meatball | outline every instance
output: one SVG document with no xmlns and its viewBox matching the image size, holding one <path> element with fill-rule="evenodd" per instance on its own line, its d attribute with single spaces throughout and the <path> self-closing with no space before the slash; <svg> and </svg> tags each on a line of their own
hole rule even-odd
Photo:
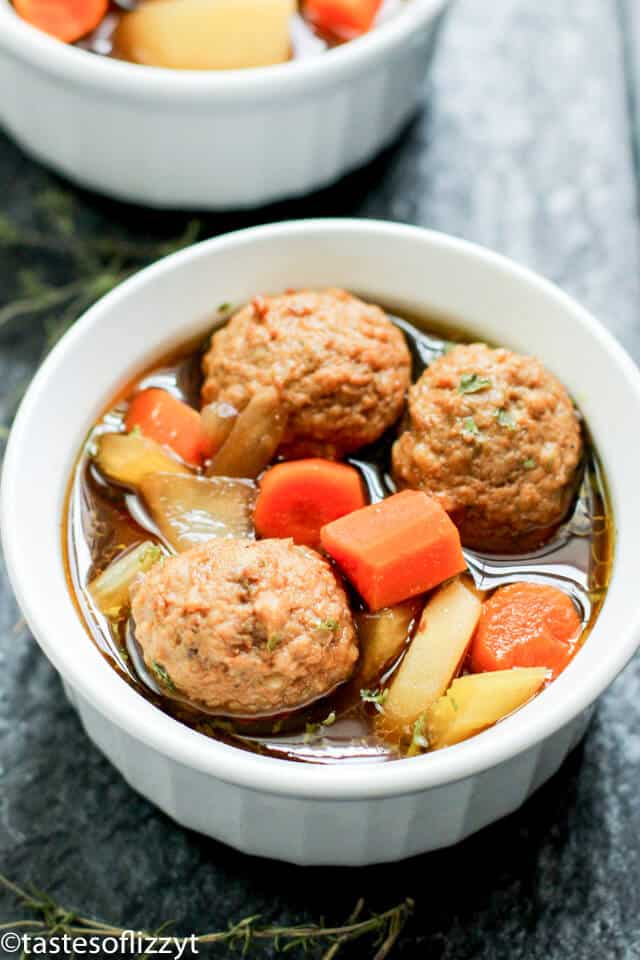
<svg viewBox="0 0 640 960">
<path fill-rule="evenodd" d="M 281 451 L 289 456 L 321 455 L 335 458 L 377 440 L 401 415 L 410 378 L 410 356 L 404 337 L 378 306 L 367 304 L 341 289 L 317 292 L 307 290 L 270 297 L 256 297 L 212 337 L 211 346 L 203 361 L 205 379 L 202 391 L 203 402 L 227 401 L 241 410 L 260 386 L 275 385 L 280 391 L 288 416 L 288 424 Z"/>
<path fill-rule="evenodd" d="M 410 390 L 406 428 L 392 448 L 393 475 L 398 486 L 422 489 L 439 500 L 459 527 L 463 543 L 469 547 L 496 552 L 530 549 L 541 544 L 566 515 L 574 492 L 576 471 L 582 452 L 581 430 L 577 413 L 563 385 L 536 359 L 481 344 L 459 345 L 433 363 Z"/>
<path fill-rule="evenodd" d="M 289 540 L 212 540 L 156 565 L 132 587 L 132 609 L 137 639 L 148 668 L 168 689 L 216 713 L 245 716 L 268 715 L 299 707 L 325 695 L 350 676 L 358 655 L 356 635 L 346 595 L 328 563 L 318 554 Z"/>
</svg>

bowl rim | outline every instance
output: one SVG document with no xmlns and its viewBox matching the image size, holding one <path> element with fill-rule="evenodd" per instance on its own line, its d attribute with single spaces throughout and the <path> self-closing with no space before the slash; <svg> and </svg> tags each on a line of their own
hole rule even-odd
<svg viewBox="0 0 640 960">
<path fill-rule="evenodd" d="M 63 77 L 83 86 L 93 86 L 130 99 L 132 95 L 182 101 L 214 98 L 218 101 L 245 99 L 254 100 L 269 99 L 281 93 L 290 96 L 347 78 L 396 47 L 410 41 L 413 32 L 431 22 L 449 0 L 408 0 L 406 8 L 369 33 L 316 57 L 263 67 L 218 71 L 179 70 L 146 66 L 99 56 L 55 39 L 24 21 L 13 11 L 10 0 L 0 0 L 0 51 L 3 45 L 15 55 L 59 77 Z"/>
<path fill-rule="evenodd" d="M 554 686 L 565 681 L 564 694 L 539 707 L 543 698 L 535 700 L 512 718 L 527 713 L 528 723 L 506 721 L 468 741 L 426 756 L 395 760 L 391 763 L 314 765 L 261 756 L 207 738 L 162 713 L 124 683 L 105 662 L 104 667 L 124 688 L 112 699 L 102 670 L 84 672 L 59 640 L 42 602 L 42 585 L 27 577 L 21 580 L 19 557 L 27 551 L 12 506 L 22 484 L 21 450 L 30 444 L 32 417 L 55 384 L 59 368 L 68 362 L 104 316 L 121 307 L 130 294 L 195 258 L 215 257 L 216 251 L 274 238 L 293 240 L 303 233 L 330 236 L 337 232 L 362 238 L 364 232 L 393 242 L 394 238 L 435 247 L 488 267 L 497 276 L 512 277 L 552 299 L 607 354 L 640 412 L 640 372 L 627 352 L 595 318 L 549 281 L 504 257 L 475 244 L 423 228 L 383 221 L 350 219 L 317 219 L 294 221 L 249 228 L 204 241 L 158 261 L 121 284 L 90 308 L 58 343 L 34 377 L 20 407 L 6 448 L 0 493 L 0 525 L 8 575 L 24 616 L 39 644 L 66 681 L 100 713 L 119 728 L 171 760 L 222 781 L 274 795 L 323 800 L 359 800 L 413 794 L 466 779 L 516 757 L 557 732 L 589 708 L 630 659 L 640 643 L 640 607 L 605 659 L 600 657 L 596 669 L 573 675 L 575 660 Z M 69 446 L 76 452 L 82 438 L 72 437 Z M 580 682 L 570 684 L 569 673 Z"/>
</svg>

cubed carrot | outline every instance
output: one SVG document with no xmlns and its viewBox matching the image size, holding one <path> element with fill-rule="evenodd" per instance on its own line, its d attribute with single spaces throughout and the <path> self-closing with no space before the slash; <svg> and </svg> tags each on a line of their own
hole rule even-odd
<svg viewBox="0 0 640 960">
<path fill-rule="evenodd" d="M 198 466 L 212 454 L 211 444 L 203 428 L 199 412 L 161 388 L 148 388 L 135 395 L 131 401 L 125 419 L 125 428 L 129 433 L 137 427 L 145 437 L 171 448 L 187 463 Z"/>
<path fill-rule="evenodd" d="M 350 40 L 370 30 L 383 0 L 305 0 L 303 7 L 304 14 L 317 28 L 342 40 Z"/>
<path fill-rule="evenodd" d="M 355 511 L 324 526 L 321 531 L 321 543 L 326 552 L 332 556 L 372 610 L 392 605 L 431 589 L 466 568 L 458 530 L 440 504 L 423 492 L 407 490 L 377 503 Z"/>
</svg>

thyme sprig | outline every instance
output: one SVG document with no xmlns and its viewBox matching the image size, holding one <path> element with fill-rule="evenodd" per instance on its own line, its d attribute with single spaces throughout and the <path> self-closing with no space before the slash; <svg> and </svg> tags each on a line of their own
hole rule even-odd
<svg viewBox="0 0 640 960">
<path fill-rule="evenodd" d="M 4 303 L 0 302 L 0 333 L 12 329 L 17 322 L 28 322 L 43 335 L 42 359 L 81 313 L 121 282 L 154 260 L 185 247 L 198 239 L 202 231 L 199 220 L 190 220 L 178 236 L 168 241 L 156 242 L 135 241 L 101 232 L 80 231 L 72 194 L 60 188 L 48 188 L 34 198 L 32 216 L 35 225 L 24 225 L 5 213 L 0 213 L 0 257 L 16 265 L 9 274 L 14 282 Z M 10 398 L 4 421 L 0 426 L 0 440 L 5 439 L 15 409 L 27 384 L 20 383 L 14 397 Z M 51 267 L 55 267 L 56 281 L 51 280 Z"/>
<path fill-rule="evenodd" d="M 340 949 L 367 936 L 373 940 L 374 950 L 371 960 L 386 960 L 397 943 L 414 908 L 414 902 L 408 898 L 381 913 L 372 913 L 363 919 L 364 901 L 360 899 L 344 925 L 328 926 L 322 922 L 296 925 L 260 924 L 260 915 L 248 916 L 223 930 L 195 935 L 194 940 L 189 937 L 176 937 L 176 943 L 182 945 L 193 941 L 200 946 L 217 944 L 242 947 L 245 954 L 260 941 L 277 953 L 284 953 L 297 949 L 306 954 L 326 948 L 321 960 L 334 960 Z M 0 873 L 0 885 L 13 895 L 21 907 L 33 914 L 34 919 L 20 919 L 0 925 L 0 930 L 21 930 L 27 935 L 39 934 L 47 936 L 67 934 L 71 937 L 118 937 L 131 930 L 99 921 L 60 905 L 48 894 L 34 888 L 30 893 Z M 132 933 L 143 940 L 159 936 L 159 931 L 138 930 Z M 161 928 L 165 936 L 169 923 Z"/>
</svg>

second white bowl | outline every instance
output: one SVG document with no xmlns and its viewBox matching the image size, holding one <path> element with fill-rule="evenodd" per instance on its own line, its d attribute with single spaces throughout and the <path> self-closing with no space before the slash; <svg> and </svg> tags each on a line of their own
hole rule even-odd
<svg viewBox="0 0 640 960">
<path fill-rule="evenodd" d="M 144 67 L 98 56 L 59 42 L 19 20 L 8 0 L 0 0 L 0 122 L 27 152 L 80 185 L 117 198 L 159 208 L 214 209 L 249 207 L 313 191 L 362 165 L 395 139 L 416 108 L 434 23 L 446 0 L 410 0 L 402 12 L 364 37 L 315 58 L 259 69 L 224 71 L 176 71 Z"/>
</svg>

